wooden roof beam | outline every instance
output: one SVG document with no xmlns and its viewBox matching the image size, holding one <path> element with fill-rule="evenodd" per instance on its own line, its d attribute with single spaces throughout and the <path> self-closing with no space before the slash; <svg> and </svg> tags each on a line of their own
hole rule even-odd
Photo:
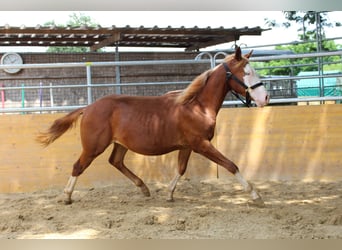
<svg viewBox="0 0 342 250">
<path fill-rule="evenodd" d="M 195 43 L 185 49 L 185 51 L 193 51 L 208 47 L 230 42 L 239 40 L 240 35 L 226 35 L 225 37 L 219 38 L 211 39 L 207 42 L 201 42 Z"/>
<path fill-rule="evenodd" d="M 95 51 L 104 47 L 112 44 L 116 42 L 120 41 L 121 37 L 121 33 L 117 32 L 111 36 L 103 40 L 97 44 L 94 45 L 90 47 L 90 51 L 94 52 Z"/>
</svg>

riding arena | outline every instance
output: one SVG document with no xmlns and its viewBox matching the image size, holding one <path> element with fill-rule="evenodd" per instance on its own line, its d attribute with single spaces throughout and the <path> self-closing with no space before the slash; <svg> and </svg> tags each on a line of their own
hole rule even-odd
<svg viewBox="0 0 342 250">
<path fill-rule="evenodd" d="M 0 213 L 0 234 L 3 239 L 230 239 L 340 239 L 342 234 L 342 174 L 340 170 L 342 143 L 342 70 L 328 73 L 316 72 L 285 76 L 259 76 L 262 62 L 301 58 L 322 58 L 317 62 L 323 62 L 327 57 L 342 56 L 342 51 L 297 54 L 263 50 L 236 46 L 226 51 L 198 51 L 201 44 L 220 43 L 218 36 L 224 32 L 241 32 L 237 35 L 260 34 L 263 30 L 256 28 L 236 30 L 215 29 L 129 28 L 112 29 L 57 29 L 60 33 L 75 34 L 72 38 L 82 42 L 87 35 L 93 52 L 81 53 L 3 53 L 0 68 L 1 118 Z M 96 52 L 100 47 L 119 43 L 123 46 L 157 43 L 168 47 L 172 40 L 177 46 L 186 48 L 185 52 L 111 52 Z M 51 30 L 40 28 L 22 28 L 20 32 L 45 32 L 45 39 L 52 39 Z M 188 37 L 187 43 L 171 36 L 178 32 Z M 158 32 L 162 35 L 145 42 L 142 32 L 148 37 Z M 92 44 L 91 36 L 95 31 L 101 41 Z M 202 40 L 192 41 L 194 33 L 202 34 Z M 304 65 L 288 64 L 291 70 Z M 5 60 L 18 60 L 12 65 Z M 101 37 L 101 32 L 112 36 Z M 13 35 L 20 31 L 12 28 Z"/>
</svg>

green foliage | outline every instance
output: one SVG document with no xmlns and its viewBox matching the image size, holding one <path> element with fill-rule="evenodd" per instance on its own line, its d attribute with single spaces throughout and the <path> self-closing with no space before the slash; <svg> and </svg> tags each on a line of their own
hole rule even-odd
<svg viewBox="0 0 342 250">
<path fill-rule="evenodd" d="M 301 71 L 317 71 L 317 58 L 311 58 L 289 59 L 278 60 L 274 60 L 257 65 L 256 67 L 263 67 L 267 68 L 258 71 L 261 76 L 274 75 L 297 75 Z M 282 46 L 276 46 L 276 50 L 288 50 L 294 52 L 295 54 L 312 53 L 317 52 L 316 43 L 312 42 L 304 43 Z M 323 41 L 322 46 L 322 51 L 334 51 L 340 48 L 340 46 L 336 45 L 335 42 L 330 40 L 331 41 Z M 323 60 L 324 63 L 340 61 L 341 60 L 339 56 L 331 56 L 329 57 L 324 57 Z M 326 70 L 341 69 L 341 64 L 326 64 L 323 69 Z M 288 67 L 290 65 L 300 65 L 302 66 Z"/>
<path fill-rule="evenodd" d="M 80 26 L 97 27 L 95 26 L 99 25 L 92 21 L 91 17 L 87 16 L 82 13 L 74 13 L 69 16 L 70 18 L 70 20 L 68 20 L 67 25 L 72 26 Z"/>
<path fill-rule="evenodd" d="M 316 37 L 316 26 L 317 18 L 319 18 L 321 27 L 323 32 L 323 37 L 325 37 L 324 30 L 325 27 L 337 27 L 342 26 L 342 24 L 339 22 L 329 20 L 328 12 L 304 11 L 283 11 L 284 16 L 288 21 L 281 23 L 276 22 L 275 20 L 265 19 L 266 24 L 270 27 L 278 27 L 282 26 L 283 27 L 288 28 L 294 23 L 299 24 L 298 32 L 300 40 L 305 41 Z"/>
<path fill-rule="evenodd" d="M 276 50 L 288 50 L 294 52 L 295 54 L 310 53 L 317 52 L 317 43 L 309 41 L 316 41 L 316 26 L 317 16 L 319 16 L 323 33 L 322 36 L 322 51 L 333 51 L 341 49 L 341 45 L 337 45 L 333 40 L 324 40 L 325 36 L 323 28 L 326 27 L 330 27 L 341 26 L 341 23 L 337 22 L 331 22 L 327 16 L 327 12 L 321 12 L 309 11 L 305 12 L 299 11 L 284 11 L 283 13 L 288 21 L 281 24 L 278 23 L 274 20 L 266 20 L 266 23 L 271 27 L 282 26 L 286 28 L 290 27 L 292 22 L 298 23 L 302 25 L 298 29 L 299 39 L 302 41 L 308 41 L 304 43 L 300 43 L 283 46 L 276 46 Z M 296 75 L 301 71 L 317 71 L 317 58 L 302 58 L 300 59 L 293 59 L 275 60 L 263 63 L 258 67 L 265 67 L 268 69 L 263 69 L 259 71 L 261 76 L 274 75 Z M 327 64 L 323 66 L 323 70 L 341 69 L 341 64 Z M 333 56 L 329 57 L 323 57 L 323 63 L 340 61 L 341 60 L 339 56 Z M 300 65 L 302 66 L 285 67 L 289 65 Z"/>
<path fill-rule="evenodd" d="M 54 20 L 44 23 L 44 26 L 49 26 L 64 27 L 68 26 L 75 27 L 79 27 L 83 26 L 90 27 L 94 27 L 99 26 L 90 18 L 92 17 L 87 16 L 82 13 L 74 13 L 70 15 L 69 14 L 69 19 L 66 24 L 67 25 L 61 24 L 56 24 Z M 73 47 L 63 46 L 60 46 L 56 47 L 49 47 L 46 52 L 55 53 L 81 53 L 88 52 L 91 50 L 87 47 L 77 46 Z"/>
</svg>

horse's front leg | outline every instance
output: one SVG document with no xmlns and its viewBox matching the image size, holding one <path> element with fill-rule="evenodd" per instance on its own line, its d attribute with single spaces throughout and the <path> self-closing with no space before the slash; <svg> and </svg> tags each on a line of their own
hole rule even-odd
<svg viewBox="0 0 342 250">
<path fill-rule="evenodd" d="M 244 188 L 246 192 L 250 193 L 252 199 L 255 205 L 262 207 L 264 206 L 264 203 L 261 197 L 250 183 L 245 180 L 239 171 L 238 167 L 231 161 L 228 159 L 223 155 L 208 141 L 202 141 L 202 142 L 196 145 L 196 149 L 194 149 L 194 151 L 204 156 L 218 164 L 226 169 L 230 172 L 235 175 L 236 178 L 239 182 Z"/>
<path fill-rule="evenodd" d="M 253 185 L 245 180 L 239 171 L 238 171 L 234 174 L 236 178 L 244 188 L 246 192 L 249 192 L 252 198 L 254 205 L 261 207 L 264 207 L 265 205 L 262 198 L 261 197 L 254 188 Z"/>
<path fill-rule="evenodd" d="M 178 167 L 177 172 L 175 176 L 171 182 L 169 188 L 169 194 L 167 200 L 168 201 L 174 201 L 173 196 L 173 194 L 176 188 L 176 186 L 179 180 L 184 174 L 186 170 L 188 161 L 192 150 L 188 149 L 183 149 L 185 150 L 180 150 L 178 156 Z"/>
</svg>

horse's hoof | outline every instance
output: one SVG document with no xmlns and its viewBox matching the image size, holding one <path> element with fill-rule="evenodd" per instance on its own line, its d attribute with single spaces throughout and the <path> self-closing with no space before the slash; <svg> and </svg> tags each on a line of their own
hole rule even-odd
<svg viewBox="0 0 342 250">
<path fill-rule="evenodd" d="M 249 203 L 250 206 L 252 206 L 260 208 L 264 208 L 265 206 L 265 204 L 261 197 L 256 198 L 258 199 L 254 199 L 250 202 Z"/>
<path fill-rule="evenodd" d="M 141 190 L 144 195 L 144 196 L 149 197 L 151 196 L 149 189 L 145 186 L 143 186 L 142 185 Z"/>
<path fill-rule="evenodd" d="M 171 196 L 171 198 L 167 198 L 166 201 L 169 202 L 174 202 L 174 200 Z"/>
<path fill-rule="evenodd" d="M 67 205 L 71 205 L 72 204 L 72 200 L 64 200 L 64 204 Z"/>
</svg>

